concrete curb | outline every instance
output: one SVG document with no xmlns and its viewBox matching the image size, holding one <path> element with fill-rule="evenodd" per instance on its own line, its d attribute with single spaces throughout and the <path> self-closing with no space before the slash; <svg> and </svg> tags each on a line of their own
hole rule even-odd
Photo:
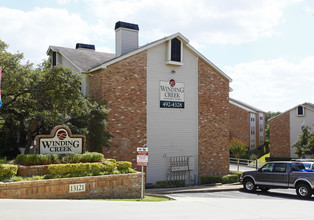
<svg viewBox="0 0 314 220">
<path fill-rule="evenodd" d="M 188 187 L 168 188 L 160 188 L 150 189 L 146 189 L 146 194 L 158 195 L 163 194 L 167 194 L 186 193 L 191 193 L 210 192 L 229 191 L 236 191 L 242 189 L 243 187 L 240 183 L 236 183 L 234 184 L 222 184 L 208 185 L 204 185 Z"/>
</svg>

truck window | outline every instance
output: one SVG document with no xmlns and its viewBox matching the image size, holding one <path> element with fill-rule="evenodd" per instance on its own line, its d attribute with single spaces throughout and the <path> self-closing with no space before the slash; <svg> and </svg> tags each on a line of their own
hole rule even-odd
<svg viewBox="0 0 314 220">
<path fill-rule="evenodd" d="M 267 164 L 263 167 L 262 168 L 262 172 L 272 172 L 273 170 L 274 164 L 273 163 L 269 163 Z"/>
<path fill-rule="evenodd" d="M 304 165 L 301 163 L 292 163 L 291 165 L 292 171 L 299 171 L 305 169 Z"/>
<path fill-rule="evenodd" d="M 304 165 L 306 169 L 311 169 L 311 164 L 309 163 L 303 163 L 303 165 Z"/>
<path fill-rule="evenodd" d="M 277 172 L 284 173 L 286 172 L 287 164 L 281 163 L 277 163 L 279 164 L 274 164 L 273 172 Z"/>
</svg>

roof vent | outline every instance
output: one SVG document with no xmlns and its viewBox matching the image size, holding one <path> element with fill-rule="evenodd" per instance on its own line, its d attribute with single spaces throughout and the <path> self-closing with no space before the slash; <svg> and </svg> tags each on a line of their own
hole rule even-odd
<svg viewBox="0 0 314 220">
<path fill-rule="evenodd" d="M 95 50 L 95 45 L 88 44 L 78 43 L 76 45 L 76 49 L 82 48 L 87 49 Z"/>
<path fill-rule="evenodd" d="M 132 51 L 138 49 L 138 37 L 139 27 L 137 24 L 133 24 L 125 22 L 118 21 L 115 25 L 116 38 L 116 57 L 123 55 Z"/>
</svg>

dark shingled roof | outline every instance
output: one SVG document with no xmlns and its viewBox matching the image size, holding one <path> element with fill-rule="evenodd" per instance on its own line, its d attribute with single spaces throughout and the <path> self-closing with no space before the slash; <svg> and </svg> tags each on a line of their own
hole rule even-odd
<svg viewBox="0 0 314 220">
<path fill-rule="evenodd" d="M 115 54 L 110 53 L 98 52 L 94 51 L 96 50 L 82 48 L 76 49 L 67 48 L 63 47 L 55 46 L 50 46 L 49 49 L 60 53 L 78 67 L 81 71 L 86 72 L 93 67 L 97 66 L 105 62 L 114 58 Z"/>
</svg>

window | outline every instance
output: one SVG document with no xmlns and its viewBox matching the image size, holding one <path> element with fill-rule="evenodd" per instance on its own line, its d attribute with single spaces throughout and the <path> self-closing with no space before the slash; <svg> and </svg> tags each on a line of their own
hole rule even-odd
<svg viewBox="0 0 314 220">
<path fill-rule="evenodd" d="M 177 38 L 173 38 L 172 40 L 169 40 L 168 47 L 168 59 L 167 64 L 178 65 L 183 65 L 183 58 L 182 60 L 183 52 L 183 45 L 181 41 Z"/>
<path fill-rule="evenodd" d="M 302 106 L 298 106 L 297 111 L 297 116 L 304 116 L 304 107 Z"/>
<path fill-rule="evenodd" d="M 52 57 L 52 66 L 56 66 L 56 61 L 57 57 L 56 56 L 56 52 L 53 52 Z"/>
<path fill-rule="evenodd" d="M 262 168 L 262 172 L 272 172 L 274 167 L 274 164 L 273 163 L 269 163 L 267 164 L 263 167 Z"/>
<path fill-rule="evenodd" d="M 273 172 L 277 172 L 284 173 L 286 172 L 287 164 L 279 163 L 278 164 L 274 164 Z"/>
<path fill-rule="evenodd" d="M 181 41 L 176 38 L 175 38 L 171 40 L 171 61 L 174 61 L 181 62 Z"/>
<path fill-rule="evenodd" d="M 293 171 L 299 171 L 305 169 L 304 165 L 301 163 L 293 163 L 291 164 L 292 170 Z"/>
</svg>

